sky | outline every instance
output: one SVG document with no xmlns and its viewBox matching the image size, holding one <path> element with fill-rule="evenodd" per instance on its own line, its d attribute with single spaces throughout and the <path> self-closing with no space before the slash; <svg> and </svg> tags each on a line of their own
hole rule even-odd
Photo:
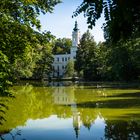
<svg viewBox="0 0 140 140">
<path fill-rule="evenodd" d="M 53 13 L 48 13 L 44 15 L 42 13 L 39 17 L 42 26 L 41 31 L 49 31 L 58 38 L 62 38 L 66 37 L 67 38 L 71 38 L 73 28 L 74 28 L 75 21 L 77 20 L 79 29 L 80 29 L 81 35 L 88 30 L 88 26 L 86 23 L 86 18 L 84 18 L 83 13 L 78 16 L 79 17 L 73 18 L 72 19 L 72 15 L 73 13 L 76 9 L 82 2 L 82 0 L 62 0 L 63 2 L 59 4 L 56 5 L 54 9 Z M 101 18 L 96 22 L 96 26 L 91 30 L 90 31 L 94 37 L 94 38 L 97 43 L 100 41 L 104 41 L 103 32 L 101 28 L 104 21 L 104 19 L 102 15 Z"/>
</svg>

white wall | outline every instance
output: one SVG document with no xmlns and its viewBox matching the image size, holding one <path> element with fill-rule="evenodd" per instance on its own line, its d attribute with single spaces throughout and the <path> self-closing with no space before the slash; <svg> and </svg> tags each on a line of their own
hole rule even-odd
<svg viewBox="0 0 140 140">
<path fill-rule="evenodd" d="M 63 76 L 65 73 L 66 67 L 68 63 L 69 60 L 75 60 L 76 56 L 76 53 L 80 38 L 80 31 L 78 30 L 74 31 L 73 29 L 72 36 L 72 46 L 70 52 L 70 54 L 64 54 L 54 55 L 54 61 L 52 65 L 53 69 L 53 71 L 51 75 L 54 77 L 63 77 Z"/>
</svg>

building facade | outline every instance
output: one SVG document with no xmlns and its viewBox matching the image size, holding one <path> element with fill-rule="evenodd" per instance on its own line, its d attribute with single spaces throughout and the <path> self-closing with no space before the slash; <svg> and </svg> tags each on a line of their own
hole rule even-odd
<svg viewBox="0 0 140 140">
<path fill-rule="evenodd" d="M 72 34 L 72 46 L 70 50 L 70 54 L 62 54 L 54 55 L 54 61 L 52 65 L 53 68 L 52 77 L 63 77 L 66 71 L 66 68 L 69 61 L 72 60 L 74 61 L 76 58 L 76 53 L 80 38 L 80 31 L 79 31 L 77 22 L 76 20 L 75 24 Z"/>
</svg>

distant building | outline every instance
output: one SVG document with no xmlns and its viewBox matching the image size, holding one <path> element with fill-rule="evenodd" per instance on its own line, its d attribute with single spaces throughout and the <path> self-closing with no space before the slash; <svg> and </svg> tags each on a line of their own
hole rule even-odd
<svg viewBox="0 0 140 140">
<path fill-rule="evenodd" d="M 68 63 L 69 60 L 75 60 L 76 56 L 76 53 L 80 38 L 80 30 L 79 32 L 77 21 L 75 22 L 75 26 L 72 33 L 72 46 L 70 50 L 70 54 L 62 54 L 54 55 L 54 61 L 52 65 L 53 68 L 52 72 L 51 76 L 52 74 L 52 77 L 63 77 L 65 73 L 66 67 Z"/>
</svg>

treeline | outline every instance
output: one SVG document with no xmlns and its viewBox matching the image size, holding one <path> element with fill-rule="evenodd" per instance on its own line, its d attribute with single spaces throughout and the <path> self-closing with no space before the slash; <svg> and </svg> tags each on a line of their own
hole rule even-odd
<svg viewBox="0 0 140 140">
<path fill-rule="evenodd" d="M 87 19 L 87 23 L 89 28 L 93 28 L 96 22 L 101 16 L 102 12 L 104 14 L 105 22 L 103 25 L 104 35 L 106 42 L 102 43 L 96 44 L 93 39 L 89 32 L 85 33 L 82 38 L 80 43 L 80 47 L 78 51 L 77 59 L 75 67 L 79 73 L 83 73 L 83 78 L 91 80 L 135 80 L 140 79 L 140 2 L 136 0 L 110 0 L 94 1 L 84 0 L 74 13 L 73 16 L 78 16 L 82 11 Z"/>
<path fill-rule="evenodd" d="M 126 41 L 121 40 L 114 44 L 113 44 L 106 42 L 96 44 L 94 40 L 94 38 L 88 30 L 87 32 L 83 34 L 82 38 L 81 38 L 77 53 L 75 65 L 75 69 L 77 70 L 79 77 L 83 76 L 84 79 L 89 80 L 97 81 L 100 80 L 111 80 L 111 81 L 115 80 L 119 81 L 138 80 L 140 77 L 140 38 L 126 40 Z"/>
</svg>

